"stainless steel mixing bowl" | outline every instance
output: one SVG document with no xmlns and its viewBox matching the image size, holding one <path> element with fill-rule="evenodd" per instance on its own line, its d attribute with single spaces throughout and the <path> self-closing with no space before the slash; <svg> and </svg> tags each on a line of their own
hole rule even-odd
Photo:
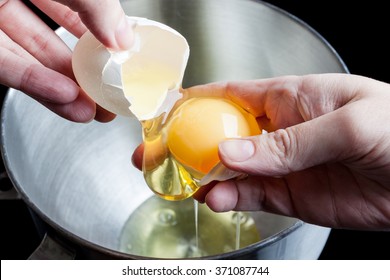
<svg viewBox="0 0 390 280">
<path fill-rule="evenodd" d="M 1 122 L 1 136 L 3 157 L 12 182 L 30 207 L 60 239 L 66 240 L 78 253 L 88 257 L 121 258 L 140 258 L 141 256 L 124 253 L 119 250 L 120 235 L 124 224 L 137 207 L 153 195 L 145 184 L 141 172 L 135 169 L 130 162 L 132 151 L 141 141 L 140 127 L 136 120 L 119 117 L 108 125 L 95 122 L 87 124 L 76 124 L 60 118 L 27 96 L 15 90 L 10 90 L 5 100 Z M 317 33 L 297 18 L 263 2 L 247 0 L 131 0 L 122 2 L 125 11 L 130 15 L 145 17 L 166 23 L 176 29 L 187 38 L 191 49 L 189 64 L 185 76 L 184 87 L 221 80 L 255 79 L 282 75 L 348 71 L 332 47 Z M 217 258 L 317 259 L 329 235 L 329 229 L 311 225 L 295 219 L 259 212 L 251 213 L 264 240 L 239 250 L 207 257 Z M 77 40 L 62 28 L 57 33 L 72 48 Z"/>
</svg>

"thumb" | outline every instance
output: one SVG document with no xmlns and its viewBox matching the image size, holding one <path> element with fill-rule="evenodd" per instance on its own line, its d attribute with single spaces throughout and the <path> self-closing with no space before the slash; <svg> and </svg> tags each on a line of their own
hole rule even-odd
<svg viewBox="0 0 390 280">
<path fill-rule="evenodd" d="M 336 114 L 332 113 L 285 129 L 280 129 L 273 132 L 247 138 L 227 140 L 219 144 L 219 153 L 222 163 L 230 169 L 253 175 L 270 176 L 282 176 L 295 171 L 298 171 L 327 162 L 341 159 L 348 151 L 351 146 L 351 137 L 357 132 L 343 126 Z"/>
<path fill-rule="evenodd" d="M 111 1 L 113 0 L 103 0 L 99 1 L 89 0 L 54 0 L 65 5 L 66 5 L 71 9 L 79 14 L 79 17 L 89 30 L 93 33 L 95 37 L 107 47 L 111 49 L 120 50 L 124 50 L 129 48 L 134 44 L 133 23 L 128 21 L 123 10 L 119 0 Z"/>
</svg>

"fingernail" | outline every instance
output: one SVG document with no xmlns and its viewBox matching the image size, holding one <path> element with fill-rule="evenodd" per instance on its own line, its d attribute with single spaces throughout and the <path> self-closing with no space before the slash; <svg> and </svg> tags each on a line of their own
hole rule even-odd
<svg viewBox="0 0 390 280">
<path fill-rule="evenodd" d="M 126 50 L 132 47 L 134 39 L 133 29 L 133 25 L 129 23 L 126 17 L 124 16 L 120 23 L 118 25 L 115 34 L 115 38 L 120 49 Z"/>
<path fill-rule="evenodd" d="M 243 140 L 235 139 L 233 140 L 228 140 L 221 143 L 220 142 L 219 148 L 220 152 L 226 157 L 230 160 L 236 162 L 242 162 L 247 160 L 253 156 L 255 152 L 255 147 L 252 141 L 248 140 Z"/>
</svg>

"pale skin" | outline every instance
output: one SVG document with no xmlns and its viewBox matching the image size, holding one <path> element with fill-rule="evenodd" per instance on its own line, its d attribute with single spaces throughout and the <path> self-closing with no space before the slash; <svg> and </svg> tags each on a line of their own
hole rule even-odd
<svg viewBox="0 0 390 280">
<path fill-rule="evenodd" d="M 213 210 L 219 212 L 234 210 L 265 211 L 299 218 L 307 222 L 334 228 L 367 229 L 390 229 L 390 85 L 364 77 L 340 74 L 325 74 L 318 75 L 281 77 L 270 79 L 251 81 L 210 84 L 187 89 L 185 93 L 191 96 L 214 95 L 231 99 L 245 108 L 257 117 L 258 123 L 269 133 L 244 139 L 224 141 L 220 144 L 219 151 L 221 161 L 229 168 L 248 174 L 247 178 L 240 180 L 231 180 L 203 186 L 194 198 L 206 203 Z M 134 165 L 139 166 L 142 159 L 142 145 L 133 154 Z"/>
<path fill-rule="evenodd" d="M 83 91 L 79 87 L 75 81 L 71 65 L 72 52 L 54 32 L 19 0 L 0 0 L 0 83 L 23 91 L 60 116 L 75 122 L 87 122 L 94 119 L 105 122 L 113 119 L 115 115 L 101 108 Z M 121 50 L 131 47 L 133 40 L 132 28 L 127 23 L 124 12 L 121 7 L 118 0 L 32 0 L 30 1 L 55 21 L 77 37 L 81 36 L 88 28 L 106 47 L 116 50 Z"/>
</svg>

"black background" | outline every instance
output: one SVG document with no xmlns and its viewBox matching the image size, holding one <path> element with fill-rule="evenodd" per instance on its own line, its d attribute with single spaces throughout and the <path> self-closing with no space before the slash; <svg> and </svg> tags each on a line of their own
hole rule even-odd
<svg viewBox="0 0 390 280">
<path fill-rule="evenodd" d="M 362 75 L 390 83 L 389 65 L 390 61 L 389 20 L 389 14 L 384 2 L 380 1 L 311 1 L 301 0 L 289 1 L 277 0 L 275 1 L 266 1 L 287 11 L 301 19 L 312 27 L 328 41 L 339 54 L 352 74 Z M 341 230 L 332 230 L 327 243 L 319 259 L 390 259 L 390 232 L 376 232 Z"/>
<path fill-rule="evenodd" d="M 388 68 L 390 62 L 389 23 L 386 1 L 329 1 L 285 0 L 273 1 L 268 2 L 285 10 L 301 19 L 312 27 L 328 41 L 339 54 L 352 74 L 362 75 L 390 83 L 390 76 Z M 26 259 L 38 244 L 40 239 L 35 231 L 27 208 L 23 201 L 12 200 L 10 201 L 0 201 L 0 215 L 1 219 L 0 240 L 0 259 Z M 390 259 L 390 232 L 357 231 L 333 229 L 322 253 L 319 259 Z M 0 98 L 2 99 L 6 91 L 5 86 L 0 86 Z M 43 17 L 53 29 L 57 27 L 54 23 Z M 6 182 L 2 179 L 0 188 L 6 188 Z"/>
</svg>

